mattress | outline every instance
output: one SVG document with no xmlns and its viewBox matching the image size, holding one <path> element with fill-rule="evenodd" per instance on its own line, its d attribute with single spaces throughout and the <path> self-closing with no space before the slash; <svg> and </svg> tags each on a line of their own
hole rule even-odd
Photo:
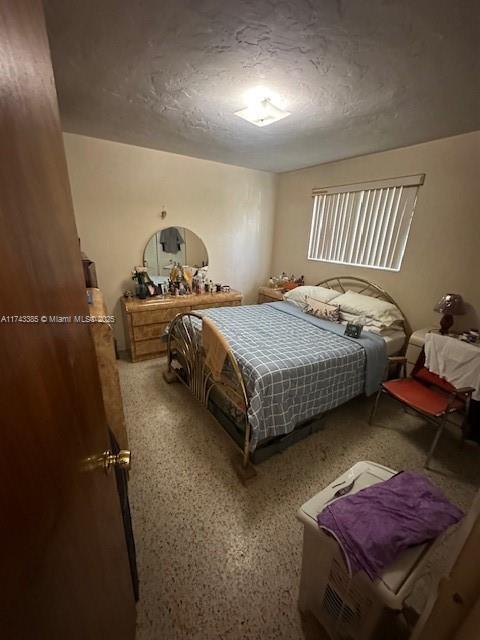
<svg viewBox="0 0 480 640">
<path fill-rule="evenodd" d="M 406 335 L 403 331 L 395 330 L 385 330 L 381 337 L 383 338 L 386 345 L 386 350 L 387 356 L 392 356 L 398 354 L 403 348 L 405 344 Z M 243 413 L 236 408 L 230 401 L 219 392 L 214 392 L 213 397 L 214 401 L 221 409 L 236 424 L 239 429 L 243 429 L 244 423 L 244 418 Z"/>
<path fill-rule="evenodd" d="M 260 442 L 288 433 L 298 424 L 344 403 L 363 392 L 372 393 L 371 387 L 377 388 L 386 366 L 385 342 L 379 336 L 365 333 L 359 340 L 345 337 L 343 327 L 311 316 L 284 301 L 270 304 L 209 309 L 201 312 L 215 323 L 228 341 L 242 371 L 250 400 L 248 419 L 252 427 L 251 450 Z"/>
<path fill-rule="evenodd" d="M 405 344 L 406 339 L 406 335 L 403 331 L 393 330 L 388 332 L 386 331 L 382 332 L 381 336 L 384 340 L 386 344 L 387 356 L 392 356 L 398 354 L 402 349 Z"/>
</svg>

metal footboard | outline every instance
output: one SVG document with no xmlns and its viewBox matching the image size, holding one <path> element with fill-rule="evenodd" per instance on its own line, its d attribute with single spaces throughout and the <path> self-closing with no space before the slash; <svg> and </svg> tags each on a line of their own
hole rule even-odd
<svg viewBox="0 0 480 640">
<path fill-rule="evenodd" d="M 202 316 L 194 312 L 186 312 L 176 316 L 169 326 L 167 340 L 167 370 L 164 375 L 166 382 L 172 382 L 179 379 L 208 410 L 210 395 L 215 388 L 226 395 L 235 406 L 243 413 L 245 422 L 242 452 L 242 479 L 247 478 L 246 469 L 250 468 L 249 476 L 255 474 L 250 459 L 251 426 L 248 420 L 249 400 L 243 376 L 235 356 L 231 350 L 226 351 L 226 362 L 221 377 L 215 376 L 206 361 L 206 355 L 202 340 L 201 326 Z"/>
</svg>

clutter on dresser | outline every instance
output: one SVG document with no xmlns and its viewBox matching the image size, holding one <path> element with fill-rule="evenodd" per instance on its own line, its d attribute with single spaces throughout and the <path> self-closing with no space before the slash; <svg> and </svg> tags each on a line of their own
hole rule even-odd
<svg viewBox="0 0 480 640">
<path fill-rule="evenodd" d="M 286 272 L 282 272 L 279 276 L 270 276 L 268 283 L 268 287 L 273 289 L 277 289 L 283 292 L 283 293 L 299 286 L 304 286 L 304 277 L 303 275 L 296 279 L 294 273 L 288 276 Z"/>
<path fill-rule="evenodd" d="M 134 267 L 132 274 L 132 278 L 136 283 L 135 294 L 137 298 L 144 300 L 151 297 L 174 297 L 195 294 L 199 295 L 221 293 L 228 293 L 232 290 L 229 284 L 215 283 L 208 276 L 208 267 L 204 266 L 199 268 L 192 267 L 175 262 L 172 262 L 168 278 L 157 283 L 152 280 L 146 267 L 138 266 Z M 134 296 L 130 290 L 126 290 L 123 297 L 128 298 Z"/>
<path fill-rule="evenodd" d="M 149 284 L 153 285 L 153 282 L 151 280 L 145 267 L 135 266 L 132 272 L 132 278 L 136 283 L 136 294 L 138 298 L 142 299 L 146 299 L 150 295 L 152 295 L 151 291 L 148 287 Z"/>
<path fill-rule="evenodd" d="M 208 277 L 208 267 L 203 267 L 198 269 L 194 276 L 193 281 L 193 291 L 198 294 L 208 293 L 213 290 L 213 282 Z"/>
<path fill-rule="evenodd" d="M 181 295 L 186 295 L 192 293 L 193 281 L 193 277 L 192 268 L 187 266 L 183 266 L 179 263 L 174 262 L 169 274 L 168 287 L 169 294 L 176 296 Z"/>
</svg>

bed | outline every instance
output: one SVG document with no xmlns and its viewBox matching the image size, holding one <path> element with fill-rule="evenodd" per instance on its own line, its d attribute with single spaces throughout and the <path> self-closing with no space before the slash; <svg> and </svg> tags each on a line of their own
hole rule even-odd
<svg viewBox="0 0 480 640">
<path fill-rule="evenodd" d="M 334 323 L 304 312 L 303 306 L 284 301 L 260 305 L 230 307 L 180 314 L 171 322 L 168 332 L 166 381 L 171 382 L 180 380 L 217 419 L 241 449 L 242 457 L 236 468 L 242 480 L 256 474 L 253 465 L 321 428 L 320 416 L 361 394 L 371 395 L 378 389 L 388 365 L 388 357 L 404 352 L 410 332 L 408 321 L 394 300 L 379 286 L 356 277 L 339 277 L 322 281 L 315 286 L 332 292 L 333 302 L 355 292 L 393 305 L 398 312 L 395 330 L 381 335 L 365 330 L 360 338 L 346 337 L 344 324 Z M 345 317 L 351 319 L 351 314 L 345 313 Z"/>
</svg>

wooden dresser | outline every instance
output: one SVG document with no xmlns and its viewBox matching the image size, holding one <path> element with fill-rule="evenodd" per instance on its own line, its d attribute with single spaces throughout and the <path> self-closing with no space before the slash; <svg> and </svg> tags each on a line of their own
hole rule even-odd
<svg viewBox="0 0 480 640">
<path fill-rule="evenodd" d="M 89 288 L 92 302 L 89 306 L 89 314 L 97 320 L 89 325 L 95 348 L 105 413 L 108 426 L 114 434 L 121 449 L 128 449 L 128 441 L 123 406 L 121 391 L 116 359 L 112 326 L 108 321 L 109 315 L 105 305 L 101 291 L 97 288 Z"/>
<path fill-rule="evenodd" d="M 166 352 L 167 344 L 162 338 L 168 324 L 177 314 L 195 310 L 226 306 L 237 306 L 241 304 L 242 294 L 236 290 L 228 293 L 220 293 L 194 294 L 175 297 L 162 298 L 158 297 L 141 300 L 137 298 L 122 298 L 122 304 L 126 341 L 132 362 L 161 356 Z"/>
</svg>

